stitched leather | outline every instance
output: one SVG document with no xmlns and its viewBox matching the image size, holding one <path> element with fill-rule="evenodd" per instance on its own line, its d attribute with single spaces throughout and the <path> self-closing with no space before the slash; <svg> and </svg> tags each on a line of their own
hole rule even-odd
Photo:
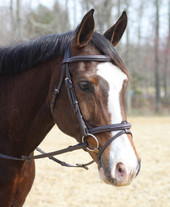
<svg viewBox="0 0 170 207">
<path fill-rule="evenodd" d="M 63 64 L 68 63 L 79 62 L 83 61 L 84 62 L 90 61 L 101 62 L 111 62 L 112 59 L 110 57 L 103 55 L 86 55 L 82 56 L 75 56 L 67 58 L 66 57 L 63 61 Z"/>
</svg>

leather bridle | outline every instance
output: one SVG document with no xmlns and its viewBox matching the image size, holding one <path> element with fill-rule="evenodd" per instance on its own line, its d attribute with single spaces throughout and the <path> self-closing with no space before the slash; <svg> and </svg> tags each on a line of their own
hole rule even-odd
<svg viewBox="0 0 170 207">
<path fill-rule="evenodd" d="M 86 124 L 83 118 L 79 105 L 74 88 L 69 68 L 69 64 L 77 62 L 88 62 L 92 61 L 97 62 L 111 62 L 112 58 L 104 55 L 90 55 L 76 56 L 70 57 L 70 44 L 68 44 L 64 57 L 62 64 L 62 68 L 60 77 L 59 82 L 57 87 L 54 91 L 52 95 L 51 106 L 51 112 L 54 116 L 54 110 L 56 101 L 58 96 L 59 96 L 60 90 L 65 79 L 65 85 L 67 89 L 69 99 L 72 107 L 78 119 L 81 131 L 82 137 L 81 142 L 76 145 L 67 147 L 67 148 L 53 152 L 47 153 L 38 148 L 37 150 L 43 154 L 39 155 L 31 156 L 26 156 L 22 155 L 21 158 L 18 158 L 11 156 L 0 154 L 0 158 L 22 161 L 29 160 L 38 159 L 47 157 L 55 161 L 63 166 L 72 167 L 82 167 L 88 170 L 87 165 L 91 164 L 95 161 L 92 161 L 86 164 L 81 164 L 71 165 L 61 161 L 53 157 L 53 156 L 80 149 L 85 149 L 96 153 L 98 161 L 101 162 L 101 157 L 106 148 L 117 138 L 123 134 L 131 134 L 130 130 L 131 124 L 126 121 L 122 121 L 121 123 L 115 124 L 105 125 L 89 129 Z M 118 131 L 112 138 L 107 141 L 103 147 L 101 147 L 99 141 L 95 135 L 104 132 L 110 132 L 112 131 Z M 86 137 L 90 137 L 94 139 L 96 143 L 96 145 L 93 149 L 89 147 L 88 143 L 86 141 Z"/>
<path fill-rule="evenodd" d="M 123 134 L 131 134 L 130 130 L 129 129 L 131 128 L 131 124 L 126 121 L 122 121 L 121 123 L 115 124 L 105 125 L 88 129 L 88 128 L 83 118 L 79 105 L 74 88 L 74 86 L 71 77 L 69 66 L 70 63 L 81 62 L 88 62 L 92 61 L 97 62 L 110 62 L 112 61 L 111 57 L 110 57 L 103 55 L 90 55 L 76 56 L 70 57 L 70 45 L 68 45 L 65 53 L 64 58 L 62 65 L 62 72 L 61 74 L 59 83 L 57 87 L 54 91 L 52 98 L 51 106 L 51 110 L 52 114 L 53 114 L 55 103 L 60 91 L 64 78 L 65 76 L 65 85 L 67 89 L 70 102 L 75 114 L 76 114 L 79 122 L 79 125 L 81 129 L 82 138 L 81 143 L 85 143 L 85 138 L 89 137 L 89 136 L 93 138 L 96 142 L 96 146 L 92 149 L 87 146 L 86 148 L 88 151 L 92 151 L 96 153 L 98 158 L 98 160 L 100 160 L 103 153 L 110 143 Z M 100 147 L 99 141 L 95 135 L 96 134 L 104 132 L 110 132 L 113 131 L 120 131 L 105 143 L 104 147 Z"/>
</svg>

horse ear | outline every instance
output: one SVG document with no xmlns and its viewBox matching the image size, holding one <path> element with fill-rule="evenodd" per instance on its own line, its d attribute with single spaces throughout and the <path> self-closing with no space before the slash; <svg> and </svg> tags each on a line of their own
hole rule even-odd
<svg viewBox="0 0 170 207">
<path fill-rule="evenodd" d="M 127 24 L 127 15 L 125 11 L 124 11 L 120 17 L 114 25 L 108 30 L 104 33 L 104 36 L 109 40 L 110 40 L 113 46 L 116 46 L 120 40 L 126 28 Z"/>
<path fill-rule="evenodd" d="M 94 19 L 93 17 L 94 9 L 91 9 L 84 17 L 81 22 L 77 30 L 76 35 L 76 46 L 79 48 L 85 47 L 88 43 L 94 31 Z"/>
</svg>

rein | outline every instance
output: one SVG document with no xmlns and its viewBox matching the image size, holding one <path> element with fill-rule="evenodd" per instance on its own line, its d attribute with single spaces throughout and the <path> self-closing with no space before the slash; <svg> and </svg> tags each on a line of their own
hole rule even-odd
<svg viewBox="0 0 170 207">
<path fill-rule="evenodd" d="M 83 119 L 74 88 L 71 77 L 69 69 L 69 64 L 71 63 L 83 61 L 84 62 L 94 61 L 97 62 L 110 62 L 113 60 L 109 57 L 104 55 L 92 55 L 76 56 L 70 57 L 70 43 L 67 47 L 62 64 L 62 68 L 59 82 L 57 87 L 54 91 L 52 95 L 51 106 L 50 104 L 52 114 L 54 113 L 54 109 L 57 97 L 59 96 L 60 90 L 65 79 L 65 85 L 67 89 L 69 99 L 72 107 L 78 119 L 81 130 L 82 138 L 81 142 L 77 144 L 54 152 L 46 153 L 38 147 L 37 150 L 42 154 L 33 156 L 26 156 L 22 155 L 21 158 L 18 158 L 11 156 L 0 154 L 0 158 L 21 161 L 31 160 L 45 158 L 47 157 L 52 160 L 64 166 L 69 167 L 80 167 L 88 170 L 87 166 L 93 163 L 94 161 L 85 164 L 81 164 L 71 165 L 55 158 L 53 156 L 77 150 L 82 149 L 90 151 L 95 152 L 99 162 L 101 159 L 101 157 L 106 148 L 117 138 L 123 134 L 131 134 L 130 130 L 131 124 L 126 121 L 122 121 L 122 122 L 117 124 L 105 125 L 89 129 Z M 95 135 L 96 134 L 104 132 L 110 132 L 113 131 L 120 131 L 117 133 L 107 141 L 103 147 L 100 147 L 99 141 Z M 88 143 L 84 139 L 88 137 L 92 137 L 95 141 L 96 145 L 93 149 L 89 148 Z"/>
</svg>

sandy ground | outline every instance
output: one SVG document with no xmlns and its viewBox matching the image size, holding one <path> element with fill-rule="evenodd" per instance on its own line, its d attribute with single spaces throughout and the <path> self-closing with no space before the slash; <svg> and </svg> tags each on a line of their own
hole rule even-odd
<svg viewBox="0 0 170 207">
<path fill-rule="evenodd" d="M 139 175 L 129 186 L 118 188 L 103 183 L 99 178 L 96 164 L 93 164 L 88 171 L 81 169 L 74 169 L 62 167 L 49 159 L 39 160 L 36 161 L 36 178 L 31 191 L 24 205 L 24 207 L 93 207 L 170 207 L 170 117 L 158 117 L 152 118 L 130 117 L 129 120 L 133 125 L 132 130 L 134 136 L 136 148 L 142 159 L 142 167 Z M 42 149 L 46 151 L 56 150 L 76 143 L 74 139 L 70 138 L 63 134 L 55 126 L 52 131 L 47 136 L 41 145 Z M 59 158 L 72 163 L 89 161 L 90 157 L 87 153 L 80 151 L 59 156 Z"/>
</svg>

